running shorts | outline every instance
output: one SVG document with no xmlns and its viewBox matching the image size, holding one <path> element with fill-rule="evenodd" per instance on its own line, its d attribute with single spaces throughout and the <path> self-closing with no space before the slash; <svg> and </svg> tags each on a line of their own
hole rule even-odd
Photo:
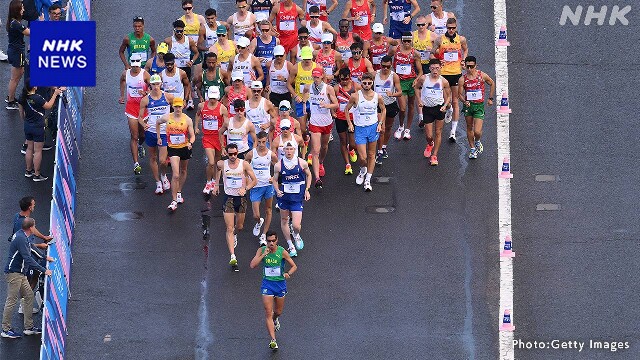
<svg viewBox="0 0 640 360">
<path fill-rule="evenodd" d="M 188 160 L 191 158 L 192 154 L 192 150 L 188 149 L 188 147 L 187 146 L 180 148 L 176 148 L 168 147 L 167 150 L 167 156 L 170 157 L 174 157 L 176 156 L 180 158 L 180 160 Z"/>
<path fill-rule="evenodd" d="M 379 132 L 377 132 L 378 123 L 374 123 L 374 124 L 366 126 L 355 126 L 355 132 L 354 136 L 356 145 L 359 145 L 376 142 L 379 137 Z"/>
<path fill-rule="evenodd" d="M 401 89 L 404 95 L 410 96 L 414 96 L 415 95 L 415 91 L 413 87 L 413 83 L 415 79 L 416 78 L 409 78 L 411 79 L 400 80 Z"/>
<path fill-rule="evenodd" d="M 279 281 L 275 281 L 264 279 L 263 278 L 261 286 L 261 295 L 280 297 L 285 297 L 287 293 L 286 280 Z"/>
<path fill-rule="evenodd" d="M 242 196 L 225 195 L 223 203 L 223 209 L 222 207 L 224 213 L 245 213 L 247 205 L 246 197 Z"/>
<path fill-rule="evenodd" d="M 258 202 L 263 200 L 270 199 L 275 195 L 275 191 L 272 184 L 266 185 L 268 186 L 255 187 L 250 190 L 250 201 L 253 202 Z"/>
<path fill-rule="evenodd" d="M 474 119 L 484 119 L 485 112 L 484 103 L 479 103 L 471 102 L 469 107 L 463 106 L 463 109 L 465 117 L 471 117 Z"/>
<path fill-rule="evenodd" d="M 424 122 L 425 124 L 429 124 L 432 123 L 437 120 L 444 120 L 445 114 L 446 113 L 439 110 L 443 106 L 441 105 L 437 105 L 432 107 L 423 106 L 422 109 L 423 116 Z"/>
<path fill-rule="evenodd" d="M 157 142 L 158 142 L 157 134 L 153 132 L 147 131 L 145 131 L 145 142 L 148 147 L 156 147 L 158 146 Z M 167 139 L 166 134 L 161 134 L 160 136 L 162 143 L 161 147 L 162 146 L 167 146 Z"/>
</svg>

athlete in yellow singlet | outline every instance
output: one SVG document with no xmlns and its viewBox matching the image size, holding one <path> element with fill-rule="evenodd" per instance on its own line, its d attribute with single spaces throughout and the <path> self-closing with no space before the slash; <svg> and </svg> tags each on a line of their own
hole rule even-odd
<svg viewBox="0 0 640 360">
<path fill-rule="evenodd" d="M 313 60 L 313 52 L 311 47 L 303 47 L 300 52 L 302 61 L 296 64 L 290 74 L 288 84 L 289 91 L 295 95 L 294 99 L 296 115 L 300 124 L 300 128 L 303 134 L 304 144 L 302 155 L 306 155 L 307 148 L 310 136 L 307 130 L 307 116 L 310 112 L 310 105 L 308 101 L 310 87 L 313 82 L 312 71 L 317 65 Z"/>
<path fill-rule="evenodd" d="M 236 53 L 236 46 L 233 40 L 228 39 L 227 28 L 223 25 L 218 25 L 216 32 L 218 40 L 213 46 L 209 48 L 209 51 L 217 54 L 218 61 L 222 70 L 228 71 L 230 60 L 235 57 Z"/>
</svg>

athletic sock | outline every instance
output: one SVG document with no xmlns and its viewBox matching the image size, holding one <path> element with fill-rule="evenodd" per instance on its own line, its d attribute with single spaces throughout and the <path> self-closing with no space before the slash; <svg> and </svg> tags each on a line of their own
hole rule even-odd
<svg viewBox="0 0 640 360">
<path fill-rule="evenodd" d="M 457 129 L 458 123 L 458 121 L 452 121 L 452 128 L 451 128 L 452 130 L 451 131 L 455 133 Z"/>
<path fill-rule="evenodd" d="M 382 149 L 386 149 L 387 147 L 387 145 L 382 145 Z"/>
<path fill-rule="evenodd" d="M 424 118 L 423 113 L 420 113 L 419 116 L 420 123 L 421 122 L 425 119 Z"/>
<path fill-rule="evenodd" d="M 289 248 L 294 247 L 294 245 L 292 241 L 291 240 L 287 240 L 287 245 L 288 243 Z"/>
<path fill-rule="evenodd" d="M 365 181 L 370 181 L 372 176 L 372 174 L 371 173 L 367 173 L 365 177 Z"/>
</svg>

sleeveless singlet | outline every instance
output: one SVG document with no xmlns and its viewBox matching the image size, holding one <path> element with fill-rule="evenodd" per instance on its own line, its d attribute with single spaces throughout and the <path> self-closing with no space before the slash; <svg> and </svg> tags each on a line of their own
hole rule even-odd
<svg viewBox="0 0 640 360">
<path fill-rule="evenodd" d="M 416 78 L 415 60 L 414 59 L 415 49 L 412 48 L 410 53 L 406 54 L 400 51 L 396 52 L 394 57 L 393 68 L 398 75 L 400 80 L 404 80 Z"/>
<path fill-rule="evenodd" d="M 216 29 L 220 24 L 220 22 L 216 20 L 216 28 L 215 28 L 211 30 L 209 26 L 205 24 L 205 42 L 207 49 L 214 45 L 218 42 L 217 32 Z"/>
<path fill-rule="evenodd" d="M 362 90 L 358 90 L 358 97 L 357 108 L 358 116 L 353 119 L 354 125 L 363 127 L 372 125 L 378 122 L 378 118 L 377 114 L 378 106 L 378 94 L 374 92 L 374 96 L 371 100 L 367 100 L 364 96 Z"/>
<path fill-rule="evenodd" d="M 229 61 L 230 63 L 231 58 L 235 57 L 236 53 L 236 49 L 235 42 L 228 40 L 228 44 L 229 48 L 228 50 L 223 49 L 219 42 L 215 43 L 217 54 L 218 62 L 220 63 L 220 67 L 225 71 L 228 71 Z"/>
<path fill-rule="evenodd" d="M 441 38 L 441 44 L 438 50 L 439 53 L 439 57 L 443 63 L 441 71 L 441 75 L 457 75 L 461 74 L 462 49 L 460 37 L 457 33 L 452 43 L 444 34 Z"/>
<path fill-rule="evenodd" d="M 369 48 L 370 60 L 372 62 L 373 68 L 376 71 L 381 69 L 381 62 L 383 57 L 388 54 L 389 50 L 389 45 L 386 37 L 381 44 L 376 44 L 372 41 Z"/>
<path fill-rule="evenodd" d="M 174 69 L 176 73 L 172 76 L 167 75 L 167 71 L 166 69 L 161 72 L 161 76 L 163 85 L 163 90 L 173 95 L 178 98 L 184 98 L 184 87 L 180 75 L 180 69 Z"/>
<path fill-rule="evenodd" d="M 273 3 L 271 0 L 261 1 L 256 0 L 252 0 L 251 5 L 250 3 L 251 12 L 256 15 L 256 18 L 265 17 L 263 18 L 268 19 L 270 15 L 271 11 L 273 7 Z"/>
<path fill-rule="evenodd" d="M 420 93 L 420 97 L 421 101 L 425 106 L 429 107 L 440 106 L 444 104 L 444 89 L 442 83 L 443 78 L 440 75 L 436 81 L 432 81 L 430 76 L 427 75 L 422 86 Z"/>
<path fill-rule="evenodd" d="M 260 156 L 256 148 L 251 151 L 253 153 L 251 161 L 251 165 L 257 180 L 257 183 L 254 188 L 270 186 L 271 175 L 270 171 L 272 151 L 267 148 L 267 154 L 264 156 Z"/>
<path fill-rule="evenodd" d="M 224 160 L 223 169 L 224 190 L 226 195 L 233 196 L 239 196 L 239 189 L 245 187 L 245 183 L 244 164 L 244 160 L 240 159 L 237 159 L 238 163 L 236 168 L 232 169 L 229 165 L 229 159 Z"/>
<path fill-rule="evenodd" d="M 330 109 L 325 108 L 321 108 L 319 105 L 322 103 L 329 104 L 330 102 L 327 91 L 328 85 L 322 82 L 320 89 L 316 89 L 315 83 L 311 85 L 309 101 L 310 101 L 310 115 L 309 120 L 310 124 L 323 127 L 331 125 L 333 121 L 332 118 Z"/>
<path fill-rule="evenodd" d="M 301 62 L 296 64 L 297 68 L 297 74 L 294 82 L 296 94 L 302 96 L 304 88 L 313 82 L 312 71 L 316 66 L 316 62 L 312 62 L 312 67 L 308 70 L 304 70 Z"/>
<path fill-rule="evenodd" d="M 189 134 L 188 127 L 185 114 L 181 114 L 180 120 L 177 120 L 173 117 L 176 115 L 172 114 L 166 124 L 166 130 L 168 142 L 168 147 L 173 148 L 183 148 L 187 146 Z"/>
<path fill-rule="evenodd" d="M 265 106 L 266 98 L 262 97 L 259 102 L 258 106 L 253 109 L 250 105 L 250 100 L 246 100 L 245 104 L 246 108 L 246 116 L 254 125 L 256 129 L 256 133 L 263 131 L 260 126 L 264 124 L 269 123 L 270 119 L 270 114 L 266 111 Z M 265 133 L 269 131 L 268 127 L 265 131 Z"/>
<path fill-rule="evenodd" d="M 324 53 L 322 50 L 317 53 L 316 59 L 316 63 L 324 69 L 324 74 L 332 76 L 334 75 L 335 65 L 335 51 L 337 50 L 332 49 L 328 55 L 324 55 Z"/>
<path fill-rule="evenodd" d="M 192 12 L 193 18 L 192 22 L 188 22 L 185 15 L 181 16 L 180 19 L 185 23 L 184 34 L 186 37 L 192 40 L 197 44 L 199 38 L 200 20 L 198 14 Z M 207 27 L 205 23 L 205 29 Z"/>
<path fill-rule="evenodd" d="M 275 69 L 275 61 L 273 61 L 270 66 L 269 73 L 270 88 L 271 92 L 279 94 L 285 94 L 289 92 L 287 85 L 287 80 L 289 77 L 289 73 L 286 61 L 283 64 L 281 69 Z M 278 80 L 278 76 L 282 76 L 285 80 Z"/>
<path fill-rule="evenodd" d="M 183 43 L 179 43 L 175 37 L 176 36 L 172 36 L 172 42 L 170 52 L 175 55 L 175 61 L 176 67 L 186 67 L 188 61 L 190 61 L 191 52 L 189 44 L 189 37 L 183 37 Z"/>
<path fill-rule="evenodd" d="M 143 91 L 148 87 L 144 81 L 144 76 L 145 70 L 141 69 L 138 75 L 134 76 L 131 75 L 131 69 L 126 70 L 126 92 L 127 90 L 126 99 L 126 103 L 137 103 L 139 104 L 143 96 L 138 92 Z"/>
<path fill-rule="evenodd" d="M 149 34 L 143 32 L 143 36 L 140 40 L 135 36 L 134 31 L 128 34 L 129 41 L 129 45 L 128 49 L 129 57 L 134 53 L 139 53 L 142 57 L 142 62 L 141 66 L 144 67 L 150 53 L 150 42 L 151 38 Z"/>
<path fill-rule="evenodd" d="M 358 0 L 352 0 L 352 7 L 350 11 L 352 17 L 357 17 L 359 18 L 353 21 L 353 32 L 358 34 L 364 40 L 371 40 L 372 36 L 371 24 L 370 23 L 372 16 L 370 5 L 368 0 L 363 0 L 363 5 L 359 5 L 355 2 Z"/>
<path fill-rule="evenodd" d="M 284 147 L 286 146 L 284 146 L 286 142 L 293 142 L 294 144 L 295 151 L 294 152 L 294 158 L 298 158 L 299 156 L 299 145 L 295 139 L 295 138 L 292 131 L 291 135 L 291 139 L 287 140 L 283 140 L 282 134 L 279 135 L 280 139 L 280 142 L 279 142 L 277 155 L 279 160 L 281 160 L 285 158 Z"/>
<path fill-rule="evenodd" d="M 147 123 L 150 127 L 147 131 L 152 133 L 156 133 L 156 124 L 158 119 L 163 116 L 170 113 L 170 105 L 166 99 L 165 92 L 162 92 L 161 97 L 157 100 L 152 98 L 151 94 L 149 94 L 149 101 L 147 107 L 149 115 Z M 160 134 L 166 134 L 166 123 L 160 125 Z"/>
<path fill-rule="evenodd" d="M 151 68 L 150 66 L 149 73 L 151 75 L 160 74 L 162 71 L 166 69 L 166 66 L 159 66 L 157 63 L 157 57 L 154 57 L 152 61 Z"/>
<path fill-rule="evenodd" d="M 215 73 L 214 80 L 207 80 L 207 71 L 204 71 L 202 75 L 202 91 L 204 99 L 208 101 L 208 89 L 213 86 L 218 88 L 220 92 L 220 100 L 224 96 L 225 92 L 225 85 L 221 78 L 220 72 L 220 68 L 216 68 Z"/>
<path fill-rule="evenodd" d="M 239 21 L 237 16 L 237 12 L 233 14 L 232 19 L 233 30 L 234 40 L 237 42 L 239 38 L 244 36 L 249 31 L 253 29 L 253 24 L 251 24 L 249 20 L 251 12 L 247 12 L 245 19 L 243 21 Z"/>
<path fill-rule="evenodd" d="M 420 55 L 422 65 L 423 64 L 429 64 L 430 54 L 433 44 L 433 40 L 431 37 L 431 32 L 427 32 L 427 36 L 426 39 L 420 39 L 417 30 L 413 32 L 413 45 L 415 50 L 417 50 Z"/>
<path fill-rule="evenodd" d="M 235 119 L 231 119 L 229 122 L 229 126 L 227 130 L 227 143 L 235 143 L 237 146 L 240 153 L 246 152 L 249 148 L 248 141 L 248 131 L 247 127 L 249 122 L 246 118 L 242 124 L 236 128 L 231 125 L 235 122 Z"/>
<path fill-rule="evenodd" d="M 346 106 L 350 99 L 351 94 L 355 93 L 355 87 L 352 83 L 351 89 L 349 91 L 345 90 L 339 83 L 338 87 L 338 91 L 336 95 L 339 105 L 338 109 L 336 111 L 336 118 L 340 120 L 347 121 L 344 113 Z M 351 107 L 350 113 L 353 114 L 355 110 L 355 107 Z"/>
<path fill-rule="evenodd" d="M 297 24 L 296 20 L 298 16 L 297 9 L 295 2 L 294 2 L 289 10 L 287 10 L 282 2 L 279 5 L 279 10 L 276 15 L 276 29 L 279 33 L 281 38 L 297 38 Z"/>
<path fill-rule="evenodd" d="M 317 26 L 313 27 L 311 26 L 310 22 L 307 23 L 307 27 L 309 31 L 309 40 L 311 44 L 316 45 L 321 45 L 321 39 L 323 32 L 323 21 L 319 20 Z"/>
<path fill-rule="evenodd" d="M 243 73 L 244 83 L 246 86 L 250 86 L 252 81 L 256 79 L 255 73 L 252 67 L 252 63 L 253 55 L 249 53 L 247 57 L 244 61 L 239 61 L 240 54 L 236 55 L 234 59 L 232 73 L 238 71 Z"/>
<path fill-rule="evenodd" d="M 485 82 L 482 76 L 482 72 L 478 70 L 475 78 L 473 79 L 468 78 L 468 74 L 464 75 L 463 79 L 465 95 L 466 100 L 473 103 L 484 103 Z"/>
<path fill-rule="evenodd" d="M 284 272 L 284 267 L 285 262 L 282 255 L 284 250 L 283 246 L 277 246 L 276 252 L 267 254 L 262 260 L 263 266 L 263 279 L 270 281 L 285 281 Z"/>
<path fill-rule="evenodd" d="M 357 67 L 354 65 L 354 61 L 353 58 L 350 58 L 347 63 L 349 69 L 351 73 L 351 80 L 358 84 L 361 84 L 361 80 L 362 76 L 366 71 L 367 73 L 366 63 L 364 57 L 362 57 L 358 66 Z"/>
<path fill-rule="evenodd" d="M 202 119 L 203 135 L 211 135 L 218 136 L 218 132 L 223 123 L 223 118 L 220 111 L 222 104 L 218 101 L 215 107 L 211 108 L 208 101 L 205 102 L 201 112 Z"/>
<path fill-rule="evenodd" d="M 230 90 L 227 94 L 227 106 L 229 113 L 229 118 L 233 117 L 234 114 L 235 116 L 235 109 L 233 105 L 234 100 L 238 99 L 242 100 L 246 100 L 247 99 L 246 92 L 246 87 L 243 85 L 240 91 L 236 92 L 233 86 L 231 86 Z"/>
<path fill-rule="evenodd" d="M 256 38 L 256 48 L 254 52 L 254 55 L 259 58 L 264 58 L 260 61 L 264 71 L 266 67 L 267 62 L 273 60 L 274 56 L 273 52 L 276 45 L 277 40 L 275 36 L 271 36 L 271 42 L 265 44 L 260 37 Z"/>
<path fill-rule="evenodd" d="M 394 97 L 390 97 L 387 95 L 387 91 L 394 93 L 400 88 L 400 84 L 395 84 L 394 77 L 394 73 L 392 70 L 386 79 L 382 81 L 380 71 L 377 71 L 374 80 L 374 91 L 379 94 L 382 98 L 385 105 L 390 105 L 398 100 Z"/>
<path fill-rule="evenodd" d="M 448 15 L 447 12 L 442 13 L 444 14 L 443 18 L 437 18 L 435 14 L 432 11 L 429 15 L 431 18 L 431 23 L 433 24 L 433 28 L 432 31 L 433 31 L 438 35 L 444 35 L 447 31 L 446 27 L 446 23 L 448 19 Z"/>
<path fill-rule="evenodd" d="M 289 161 L 285 158 L 281 159 L 280 162 L 281 168 L 279 176 L 280 182 L 280 189 L 284 194 L 280 199 L 291 202 L 300 202 L 304 200 L 305 186 L 306 174 L 300 165 L 300 159 L 294 156 L 293 161 Z M 291 165 L 291 162 L 295 162 L 295 165 L 291 167 L 287 167 L 285 164 Z"/>
<path fill-rule="evenodd" d="M 335 50 L 341 53 L 342 57 L 343 63 L 352 57 L 352 53 L 350 47 L 354 42 L 353 38 L 352 33 L 349 33 L 348 37 L 345 39 L 338 35 L 335 41 Z"/>
</svg>

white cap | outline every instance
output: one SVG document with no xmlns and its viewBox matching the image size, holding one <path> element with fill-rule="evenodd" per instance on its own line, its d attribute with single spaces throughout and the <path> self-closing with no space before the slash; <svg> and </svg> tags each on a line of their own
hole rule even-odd
<svg viewBox="0 0 640 360">
<path fill-rule="evenodd" d="M 244 47 L 246 48 L 247 47 L 250 45 L 250 40 L 246 37 L 242 36 L 244 37 L 240 37 L 237 42 L 237 46 Z"/>
<path fill-rule="evenodd" d="M 239 80 L 244 80 L 244 76 L 242 72 L 240 71 L 233 71 L 231 75 L 232 81 Z"/>
<path fill-rule="evenodd" d="M 280 124 L 280 128 L 287 127 L 291 128 L 291 121 L 288 119 L 281 119 Z"/>
<path fill-rule="evenodd" d="M 220 91 L 218 87 L 216 86 L 210 86 L 208 89 L 207 94 L 209 99 L 215 99 L 219 100 L 220 98 Z"/>
<path fill-rule="evenodd" d="M 384 28 L 382 24 L 380 23 L 374 23 L 372 26 L 372 32 L 375 33 L 382 33 L 384 32 Z"/>
<path fill-rule="evenodd" d="M 321 42 L 333 42 L 333 35 L 330 33 L 323 33 L 321 37 Z"/>
<path fill-rule="evenodd" d="M 259 12 L 255 14 L 256 16 L 256 24 L 264 20 L 268 20 L 269 15 L 267 13 L 261 12 Z"/>
<path fill-rule="evenodd" d="M 291 103 L 287 100 L 282 100 L 279 104 L 278 108 L 281 109 L 279 108 L 285 107 L 290 110 L 291 108 Z"/>
<path fill-rule="evenodd" d="M 141 54 L 137 53 L 133 53 L 130 57 L 130 65 L 133 66 L 140 66 L 142 61 L 142 58 Z"/>
<path fill-rule="evenodd" d="M 252 81 L 250 88 L 253 89 L 262 89 L 263 87 L 263 85 L 261 81 Z"/>
<path fill-rule="evenodd" d="M 282 45 L 279 45 L 275 46 L 273 51 L 274 55 L 274 56 L 285 55 L 285 49 Z"/>
</svg>

